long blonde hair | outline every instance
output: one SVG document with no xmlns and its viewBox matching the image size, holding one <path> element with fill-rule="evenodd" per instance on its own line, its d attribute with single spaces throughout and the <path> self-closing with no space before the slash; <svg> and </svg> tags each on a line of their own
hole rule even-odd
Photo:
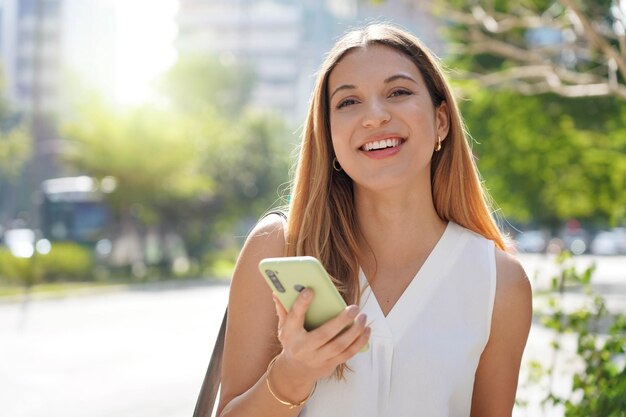
<svg viewBox="0 0 626 417">
<path fill-rule="evenodd" d="M 434 153 L 431 163 L 431 179 L 434 208 L 441 219 L 454 222 L 495 242 L 496 246 L 505 250 L 504 238 L 490 212 L 488 196 L 482 186 L 469 144 L 468 137 L 456 103 L 443 72 L 434 56 L 418 38 L 405 31 L 387 24 L 374 24 L 348 33 L 339 40 L 327 56 L 317 77 L 304 129 L 298 162 L 292 185 L 286 237 L 286 256 L 307 255 L 318 257 L 329 272 L 342 295 L 348 304 L 359 302 L 358 260 L 361 254 L 358 242 L 360 233 L 354 207 L 352 180 L 344 173 L 333 170 L 334 153 L 331 140 L 329 114 L 328 79 L 332 70 L 349 51 L 371 45 L 382 45 L 392 48 L 412 60 L 420 71 L 435 107 L 446 101 L 449 113 L 450 129 L 440 151 Z"/>
</svg>

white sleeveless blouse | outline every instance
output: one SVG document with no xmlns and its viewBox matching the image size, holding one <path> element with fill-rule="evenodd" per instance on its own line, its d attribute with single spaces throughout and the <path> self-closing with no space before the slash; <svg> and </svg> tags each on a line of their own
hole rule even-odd
<svg viewBox="0 0 626 417">
<path fill-rule="evenodd" d="M 450 221 L 442 236 L 421 268 L 387 316 L 385 317 L 361 270 L 360 274 L 361 288 L 365 288 L 361 300 L 361 311 L 366 313 L 372 329 L 368 351 L 359 353 L 346 363 L 353 371 L 346 371 L 346 381 L 337 381 L 334 377 L 318 381 L 317 389 L 300 413 L 300 417 L 403 417 L 412 416 L 435 417 L 469 417 L 475 374 L 480 357 L 488 340 L 496 286 L 495 252 L 493 242 Z"/>
</svg>

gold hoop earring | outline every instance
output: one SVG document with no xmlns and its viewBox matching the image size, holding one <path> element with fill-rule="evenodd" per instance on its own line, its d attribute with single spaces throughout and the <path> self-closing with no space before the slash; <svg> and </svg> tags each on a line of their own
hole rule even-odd
<svg viewBox="0 0 626 417">
<path fill-rule="evenodd" d="M 341 166 L 338 162 L 337 158 L 335 157 L 334 156 L 332 164 L 335 171 L 340 172 L 342 171 L 342 167 Z"/>
<path fill-rule="evenodd" d="M 440 136 L 438 134 L 437 138 L 437 142 L 435 147 L 435 151 L 437 152 L 441 150 L 442 146 L 441 147 L 442 140 Z"/>
</svg>

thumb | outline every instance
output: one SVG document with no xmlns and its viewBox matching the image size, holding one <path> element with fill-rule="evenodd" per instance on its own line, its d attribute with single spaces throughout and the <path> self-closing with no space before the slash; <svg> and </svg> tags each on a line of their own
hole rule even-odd
<svg viewBox="0 0 626 417">
<path fill-rule="evenodd" d="M 293 316 L 293 320 L 290 320 L 289 325 L 293 326 L 294 330 L 301 330 L 304 326 L 305 318 L 307 310 L 311 303 L 314 296 L 313 290 L 310 288 L 305 288 L 298 296 L 292 306 L 289 314 Z"/>
</svg>

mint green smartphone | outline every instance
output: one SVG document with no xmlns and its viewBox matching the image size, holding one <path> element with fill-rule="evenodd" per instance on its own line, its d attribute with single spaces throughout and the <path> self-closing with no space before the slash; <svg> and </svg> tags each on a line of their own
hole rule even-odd
<svg viewBox="0 0 626 417">
<path fill-rule="evenodd" d="M 305 317 L 305 329 L 310 330 L 315 329 L 344 310 L 347 306 L 323 266 L 316 258 L 309 256 L 300 256 L 296 257 L 266 258 L 259 263 L 260 270 L 270 287 L 288 312 L 302 289 L 309 287 L 313 289 L 315 295 Z"/>
</svg>

